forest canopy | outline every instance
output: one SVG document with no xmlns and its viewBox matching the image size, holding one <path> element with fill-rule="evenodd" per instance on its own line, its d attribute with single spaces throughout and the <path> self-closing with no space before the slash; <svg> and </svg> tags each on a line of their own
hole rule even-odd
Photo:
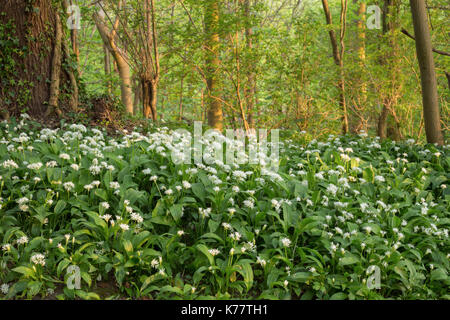
<svg viewBox="0 0 450 320">
<path fill-rule="evenodd" d="M 426 138 L 422 104 L 420 72 L 415 50 L 414 30 L 409 1 L 330 1 L 308 0 L 255 1 L 249 0 L 217 1 L 170 0 L 156 1 L 74 1 L 52 1 L 53 10 L 61 15 L 65 49 L 71 57 L 62 63 L 66 79 L 72 73 L 80 86 L 79 100 L 68 104 L 67 97 L 74 90 L 67 84 L 66 95 L 58 95 L 58 99 L 66 100 L 61 106 L 77 114 L 76 104 L 82 111 L 93 107 L 87 101 L 106 95 L 116 101 L 113 106 L 134 117 L 173 122 L 203 120 L 213 126 L 238 128 L 261 127 L 306 131 L 314 137 L 343 132 L 358 133 L 363 130 L 379 136 L 397 140 L 410 137 L 420 140 Z M 55 104 L 36 82 L 47 84 L 52 81 L 50 73 L 46 77 L 32 75 L 30 62 L 11 58 L 37 54 L 38 45 L 25 44 L 25 40 L 12 37 L 7 22 L 2 29 L 3 44 L 2 57 L 2 103 L 13 114 L 29 109 L 42 111 L 41 103 Z M 448 132 L 449 65 L 448 54 L 448 6 L 445 0 L 427 1 L 426 8 L 434 60 L 441 128 Z M 37 8 L 51 1 L 33 1 L 26 4 L 30 16 L 46 10 Z M 21 64 L 30 75 L 26 78 L 16 74 L 10 69 Z M 51 16 L 45 29 L 51 39 L 54 34 Z M 9 21 L 14 12 L 3 12 L 2 21 Z M 32 28 L 34 41 L 39 42 L 36 28 Z M 50 60 L 52 52 L 40 56 Z M 43 101 L 36 101 L 35 95 L 41 95 Z"/>
</svg>

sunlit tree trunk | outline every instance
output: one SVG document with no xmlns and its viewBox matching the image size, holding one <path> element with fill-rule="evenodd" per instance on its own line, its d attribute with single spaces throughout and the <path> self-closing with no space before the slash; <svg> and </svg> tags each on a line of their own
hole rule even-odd
<svg viewBox="0 0 450 320">
<path fill-rule="evenodd" d="M 112 94 L 112 86 L 110 78 L 111 74 L 111 55 L 109 50 L 105 44 L 103 45 L 104 53 L 104 67 L 105 75 L 107 78 L 107 90 L 108 94 Z"/>
<path fill-rule="evenodd" d="M 143 109 L 144 117 L 147 119 L 151 118 L 155 123 L 157 120 L 157 97 L 160 72 L 159 56 L 157 36 L 154 0 L 145 0 L 145 25 L 146 29 L 145 31 L 147 39 L 144 52 L 142 59 L 144 62 L 144 69 L 141 74 L 141 80 L 143 92 Z"/>
<path fill-rule="evenodd" d="M 423 0 L 410 0 L 411 10 L 416 41 L 416 49 L 418 61 L 420 69 L 423 103 L 423 110 L 427 142 L 442 145 L 444 141 L 440 121 L 440 114 L 438 102 L 437 84 L 435 70 L 431 41 L 427 15 L 425 4 Z"/>
<path fill-rule="evenodd" d="M 365 129 L 362 112 L 363 112 L 367 98 L 367 86 L 364 78 L 366 55 L 365 41 L 366 35 L 365 27 L 366 15 L 366 4 L 364 0 L 360 0 L 358 4 L 358 0 L 352 0 L 358 7 L 356 11 L 357 18 L 356 25 L 356 46 L 357 56 L 358 74 L 355 80 L 357 93 L 355 94 L 356 102 L 354 106 L 355 116 L 351 119 L 349 119 L 351 130 L 352 132 L 357 134 L 360 130 Z"/>
<path fill-rule="evenodd" d="M 220 95 L 218 80 L 220 64 L 219 55 L 219 49 L 220 43 L 218 31 L 219 25 L 219 0 L 206 0 L 205 17 L 205 29 L 206 39 L 205 43 L 206 59 L 206 72 L 207 92 L 208 122 L 209 126 L 220 131 L 223 129 L 223 112 L 221 103 L 219 99 Z"/>
<path fill-rule="evenodd" d="M 338 47 L 337 39 L 334 31 L 332 28 L 332 18 L 328 2 L 327 0 L 322 0 L 323 7 L 327 24 L 330 27 L 329 32 L 330 39 L 332 47 L 334 62 L 339 68 L 339 79 L 337 85 L 339 92 L 339 102 L 342 112 L 342 128 L 344 134 L 348 133 L 349 129 L 345 90 L 345 82 L 344 59 L 344 40 L 346 19 L 347 1 L 345 0 L 341 0 L 340 37 L 340 42 Z"/>
<path fill-rule="evenodd" d="M 380 62 L 388 71 L 388 81 L 385 81 L 384 90 L 382 97 L 383 108 L 378 120 L 377 134 L 382 139 L 389 137 L 394 140 L 400 140 L 402 137 L 400 130 L 400 123 L 395 112 L 395 106 L 399 97 L 400 83 L 399 85 L 398 74 L 399 70 L 398 53 L 399 50 L 395 32 L 398 27 L 398 12 L 400 4 L 398 0 L 384 0 L 383 15 L 383 34 L 388 44 L 387 51 Z"/>
<path fill-rule="evenodd" d="M 244 0 L 245 26 L 246 45 L 249 51 L 250 61 L 246 61 L 247 77 L 247 83 L 245 87 L 245 94 L 247 109 L 247 117 L 250 128 L 255 128 L 254 113 L 255 104 L 256 82 L 256 74 L 254 71 L 254 65 L 255 61 L 253 61 L 253 32 L 250 21 L 251 15 L 251 0 Z"/>
<path fill-rule="evenodd" d="M 105 45 L 110 52 L 116 63 L 121 81 L 121 98 L 124 105 L 128 114 L 133 114 L 133 110 L 132 87 L 131 78 L 130 67 L 127 61 L 127 57 L 126 52 L 117 46 L 115 40 L 116 30 L 120 20 L 116 20 L 113 27 L 113 30 L 109 30 L 103 20 L 98 13 L 94 13 L 93 17 L 98 30 Z"/>
<path fill-rule="evenodd" d="M 149 80 L 143 80 L 141 84 L 143 91 L 143 108 L 144 116 L 146 119 L 150 119 L 150 117 L 153 121 L 157 121 L 157 108 L 156 110 L 157 102 L 157 84 L 155 81 Z"/>
</svg>

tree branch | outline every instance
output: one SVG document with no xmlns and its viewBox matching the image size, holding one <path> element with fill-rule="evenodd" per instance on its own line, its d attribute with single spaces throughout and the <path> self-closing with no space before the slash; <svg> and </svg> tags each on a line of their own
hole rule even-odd
<svg viewBox="0 0 450 320">
<path fill-rule="evenodd" d="M 450 56 L 450 53 L 433 48 L 432 47 L 432 51 L 441 55 Z M 402 28 L 401 31 L 403 34 L 414 40 L 415 40 L 415 37 L 409 33 L 406 29 Z"/>
</svg>

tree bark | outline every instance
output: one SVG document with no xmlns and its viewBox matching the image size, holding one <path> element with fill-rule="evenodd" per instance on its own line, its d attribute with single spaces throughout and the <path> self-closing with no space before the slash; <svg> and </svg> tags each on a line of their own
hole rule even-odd
<svg viewBox="0 0 450 320">
<path fill-rule="evenodd" d="M 155 123 L 157 120 L 157 112 L 156 108 L 157 100 L 157 85 L 154 81 L 147 79 L 141 79 L 141 84 L 143 92 L 143 109 L 144 117 L 147 119 L 151 118 Z"/>
<path fill-rule="evenodd" d="M 183 74 L 181 78 L 180 85 L 180 89 L 179 106 L 179 120 L 181 121 L 183 117 L 183 98 L 184 82 L 185 74 Z"/>
<path fill-rule="evenodd" d="M 340 21 L 341 25 L 340 32 L 340 50 L 338 44 L 335 33 L 333 29 L 331 29 L 332 25 L 332 18 L 331 14 L 327 0 L 322 0 L 323 7 L 327 24 L 330 28 L 329 33 L 330 41 L 332 46 L 333 56 L 335 64 L 339 67 L 339 79 L 337 85 L 338 90 L 339 88 L 339 102 L 342 112 L 342 129 L 344 134 L 348 133 L 349 129 L 348 116 L 347 111 L 345 89 L 345 76 L 343 54 L 344 56 L 344 48 L 345 22 L 347 6 L 347 0 L 341 0 L 341 17 Z"/>
<path fill-rule="evenodd" d="M 71 85 L 67 72 L 61 68 L 62 60 L 67 61 L 63 55 L 64 33 L 60 22 L 57 28 L 57 10 L 50 0 L 36 0 L 32 1 L 22 0 L 9 1 L 1 0 L 0 5 L 0 24 L 7 24 L 11 22 L 12 28 L 10 36 L 18 40 L 17 47 L 18 55 L 13 57 L 18 72 L 10 76 L 14 83 L 24 84 L 11 87 L 0 86 L 0 100 L 11 100 L 5 107 L 4 115 L 17 116 L 25 107 L 30 116 L 37 118 L 44 118 L 50 105 L 57 104 L 56 96 L 67 87 Z M 61 112 L 65 111 L 66 103 L 61 103 Z M 63 96 L 59 96 L 61 102 L 66 102 Z M 10 96 L 11 92 L 15 92 L 15 99 Z M 0 64 L 0 70 L 4 66 Z M 26 94 L 22 93 L 26 88 Z"/>
<path fill-rule="evenodd" d="M 135 115 L 139 114 L 139 106 L 142 100 L 142 91 L 143 93 L 142 86 L 142 82 L 137 78 L 136 77 L 133 81 L 134 87 L 134 100 L 133 104 L 134 112 Z"/>
<path fill-rule="evenodd" d="M 256 75 L 254 71 L 254 61 L 250 60 L 251 61 L 246 61 L 247 77 L 247 83 L 244 88 L 245 92 L 245 96 L 247 108 L 247 114 L 248 124 L 250 128 L 255 128 L 254 113 L 255 102 L 256 84 Z M 245 0 L 244 4 L 245 22 L 245 32 L 247 48 L 250 51 L 248 56 L 253 57 L 253 32 L 250 21 L 251 5 L 251 0 Z"/>
<path fill-rule="evenodd" d="M 145 119 L 151 118 L 155 123 L 157 120 L 157 96 L 160 73 L 160 69 L 158 43 L 156 24 L 154 0 L 145 0 L 145 31 L 146 41 L 144 44 L 145 51 L 142 57 L 144 64 L 143 70 L 141 70 L 140 75 L 142 84 L 143 96 L 143 111 Z"/>
<path fill-rule="evenodd" d="M 426 134 L 428 143 L 436 143 L 443 146 L 444 141 L 440 121 L 440 114 L 438 101 L 437 84 L 431 41 L 426 8 L 423 0 L 410 0 L 411 10 L 416 41 L 416 51 L 420 70 L 423 102 L 423 110 Z"/>
<path fill-rule="evenodd" d="M 359 1 L 358 8 L 356 11 L 357 18 L 356 23 L 356 40 L 357 62 L 359 67 L 358 73 L 355 78 L 357 94 L 355 94 L 356 100 L 354 107 L 355 116 L 349 119 L 352 134 L 358 134 L 360 130 L 364 129 L 364 119 L 362 114 L 367 100 L 367 86 L 364 78 L 366 54 L 365 41 L 366 36 L 365 29 L 365 24 L 366 18 L 365 14 L 366 10 L 366 3 L 363 1 Z M 353 2 L 357 4 L 358 0 L 353 0 Z"/>
<path fill-rule="evenodd" d="M 112 86 L 110 78 L 111 72 L 111 55 L 109 50 L 105 44 L 103 44 L 104 56 L 104 67 L 105 75 L 107 78 L 107 82 L 106 87 L 107 85 L 107 90 L 108 94 L 112 95 Z"/>
<path fill-rule="evenodd" d="M 50 94 L 46 116 L 49 116 L 52 112 L 56 112 L 59 116 L 61 114 L 58 103 L 60 90 L 60 80 L 62 57 L 62 27 L 60 17 L 58 13 L 56 13 L 55 39 L 55 43 L 52 60 L 52 69 L 50 83 Z"/>
<path fill-rule="evenodd" d="M 71 97 L 69 102 L 71 110 L 76 112 L 78 109 L 79 99 L 79 95 L 78 84 L 74 73 L 73 70 L 67 70 L 72 90 Z M 70 61 L 71 57 L 69 47 L 65 40 L 66 39 L 64 39 L 62 44 L 64 53 L 64 58 L 68 61 Z"/>
<path fill-rule="evenodd" d="M 132 89 L 130 68 L 127 60 L 128 58 L 125 52 L 118 47 L 115 42 L 115 30 L 116 26 L 113 27 L 114 29 L 110 31 L 106 26 L 103 20 L 97 12 L 93 14 L 94 21 L 105 45 L 110 52 L 116 63 L 121 81 L 121 99 L 126 109 L 126 113 L 133 114 L 133 110 Z"/>
<path fill-rule="evenodd" d="M 389 111 L 387 107 L 386 108 L 386 103 L 383 103 L 383 108 L 380 115 L 379 120 L 378 118 L 377 134 L 382 140 L 386 138 L 387 123 L 387 119 Z"/>
<path fill-rule="evenodd" d="M 400 4 L 398 0 L 384 0 L 383 13 L 383 35 L 386 37 L 388 45 L 387 52 L 382 58 L 380 62 L 389 73 L 389 80 L 385 82 L 385 90 L 382 99 L 383 108 L 378 121 L 378 135 L 382 140 L 388 137 L 394 140 L 401 140 L 402 136 L 400 128 L 400 123 L 395 112 L 395 108 L 399 95 L 400 86 L 398 78 L 399 66 L 398 49 L 398 43 L 396 39 L 396 30 L 398 27 L 398 12 Z"/>
<path fill-rule="evenodd" d="M 219 0 L 207 0 L 205 11 L 205 29 L 206 39 L 205 43 L 206 57 L 206 70 L 208 117 L 208 124 L 213 128 L 222 131 L 223 127 L 223 114 L 221 102 L 218 98 L 220 94 L 218 82 L 218 75 L 220 66 L 219 53 L 219 47 L 220 43 L 218 31 L 219 25 Z"/>
<path fill-rule="evenodd" d="M 78 40 L 78 30 L 76 29 L 71 29 L 70 32 L 70 37 L 72 48 L 73 53 L 74 53 L 77 64 L 78 67 L 79 65 L 79 58 L 80 54 Z M 64 9 L 67 14 L 68 8 L 71 5 L 73 5 L 73 1 L 71 0 L 64 0 L 62 3 Z"/>
</svg>

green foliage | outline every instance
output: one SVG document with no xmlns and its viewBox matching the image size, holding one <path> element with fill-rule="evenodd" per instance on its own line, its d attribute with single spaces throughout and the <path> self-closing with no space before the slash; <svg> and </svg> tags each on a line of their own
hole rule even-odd
<svg viewBox="0 0 450 320">
<path fill-rule="evenodd" d="M 0 97 L 2 97 L 3 103 L 7 106 L 15 102 L 21 107 L 25 107 L 31 96 L 32 83 L 20 79 L 19 75 L 23 70 L 23 66 L 20 64 L 21 58 L 28 54 L 28 48 L 21 45 L 20 41 L 15 32 L 15 25 L 13 20 L 10 20 L 6 23 L 0 23 Z"/>
<path fill-rule="evenodd" d="M 397 143 L 363 137 L 329 137 L 325 142 L 283 139 L 279 171 L 264 176 L 261 165 L 242 164 L 233 168 L 220 162 L 211 165 L 175 164 L 170 160 L 177 134 L 166 128 L 153 128 L 146 134 L 138 133 L 147 127 L 114 139 L 98 129 L 90 129 L 80 124 L 62 124 L 60 129 L 51 130 L 25 119 L 9 123 L 0 122 L 0 265 L 1 299 L 44 297 L 56 294 L 59 299 L 95 299 L 115 297 L 169 299 L 239 298 L 246 299 L 448 299 L 449 271 L 449 185 L 450 159 L 447 146 L 417 145 L 412 141 Z M 367 285 L 372 265 L 380 270 L 380 289 L 370 289 Z M 75 265 L 78 269 L 80 287 L 71 289 L 67 286 L 73 274 L 67 271 Z M 100 290 L 108 283 L 113 289 L 107 292 Z"/>
</svg>

